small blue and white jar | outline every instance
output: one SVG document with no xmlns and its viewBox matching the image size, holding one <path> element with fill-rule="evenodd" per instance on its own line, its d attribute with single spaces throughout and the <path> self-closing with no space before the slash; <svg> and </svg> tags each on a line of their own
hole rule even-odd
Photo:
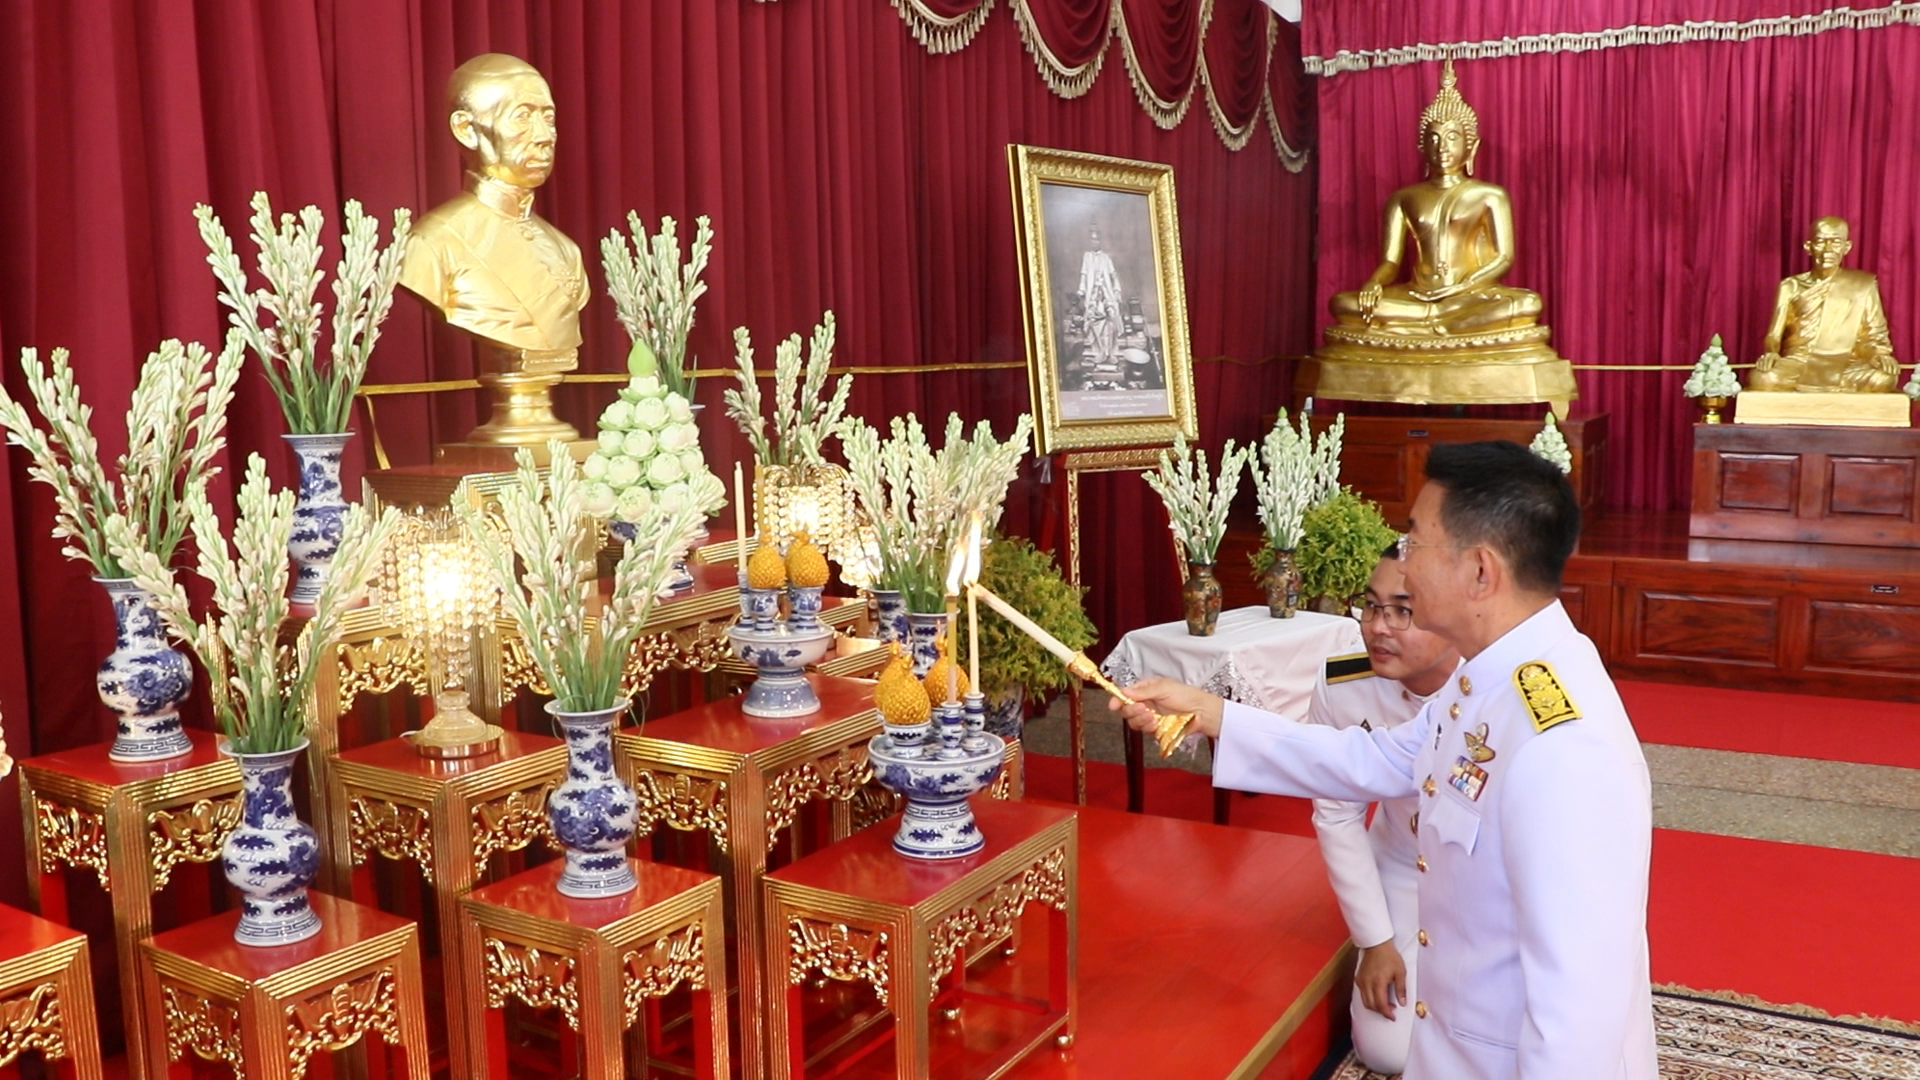
<svg viewBox="0 0 1920 1080">
<path fill-rule="evenodd" d="M 221 849 L 224 877 L 241 895 L 242 913 L 234 937 L 241 945 L 269 947 L 301 941 L 318 934 L 321 924 L 308 899 L 308 887 L 318 874 L 320 854 L 317 833 L 296 816 L 292 795 L 293 767 L 308 744 L 304 739 L 291 750 L 269 753 L 230 753 L 240 768 L 242 787 L 242 819 Z"/>
<path fill-rule="evenodd" d="M 588 899 L 616 896 L 632 891 L 639 882 L 625 851 L 637 828 L 637 797 L 633 789 L 619 779 L 614 767 L 613 732 L 630 703 L 624 698 L 610 708 L 580 712 L 564 711 L 558 701 L 547 702 L 545 709 L 558 725 L 568 751 L 567 777 L 548 799 L 548 814 L 555 836 L 564 849 L 565 867 L 555 888 L 565 896 Z"/>
</svg>

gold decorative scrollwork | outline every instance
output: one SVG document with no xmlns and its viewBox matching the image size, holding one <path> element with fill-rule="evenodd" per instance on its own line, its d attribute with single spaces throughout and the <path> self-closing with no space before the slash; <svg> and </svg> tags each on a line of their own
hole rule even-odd
<svg viewBox="0 0 1920 1080">
<path fill-rule="evenodd" d="M 987 790 L 987 794 L 989 798 L 1002 801 L 1009 801 L 1015 798 L 1013 791 L 1013 771 L 1004 765 L 1001 770 Z"/>
<path fill-rule="evenodd" d="M 430 813 L 421 808 L 355 795 L 350 798 L 348 809 L 350 854 L 353 866 L 365 864 L 371 851 L 398 862 L 417 862 L 427 883 L 433 883 L 434 873 Z"/>
<path fill-rule="evenodd" d="M 35 986 L 26 993 L 0 1002 L 0 1069 L 10 1064 L 23 1052 L 36 1049 L 48 1060 L 66 1058 L 67 1051 L 60 999 L 55 984 L 50 981 Z"/>
<path fill-rule="evenodd" d="M 314 997 L 285 1006 L 291 1078 L 298 1080 L 304 1075 L 311 1058 L 317 1051 L 342 1049 L 370 1034 L 378 1034 L 390 1045 L 401 1045 L 395 976 L 391 968 L 383 968 L 357 979 L 341 983 Z M 409 1047 L 409 1053 L 421 1049 Z"/>
<path fill-rule="evenodd" d="M 539 695 L 551 695 L 551 691 L 533 658 L 531 651 L 517 632 L 503 630 L 498 636 L 501 664 L 501 691 L 503 699 L 513 698 L 521 688 L 525 688 Z"/>
<path fill-rule="evenodd" d="M 338 684 L 338 707 L 343 711 L 349 709 L 360 693 L 385 693 L 405 684 L 423 698 L 430 694 L 426 659 L 414 643 L 402 637 L 377 637 L 368 642 L 359 644 L 343 642 L 337 646 Z"/>
<path fill-rule="evenodd" d="M 728 785 L 725 780 L 699 778 L 684 774 L 641 769 L 635 775 L 634 784 L 638 798 L 636 837 L 649 836 L 657 825 L 664 824 L 678 831 L 707 833 L 722 854 L 729 850 L 729 822 L 726 800 Z"/>
<path fill-rule="evenodd" d="M 768 777 L 766 783 L 766 806 L 767 830 L 769 837 L 792 823 L 804 805 L 815 798 L 841 801 L 854 799 L 872 778 L 866 745 L 840 748 L 833 753 Z"/>
<path fill-rule="evenodd" d="M 904 807 L 904 799 L 898 793 L 886 787 L 876 780 L 871 780 L 849 799 L 852 831 L 860 831 L 892 816 Z"/>
<path fill-rule="evenodd" d="M 502 1007 L 510 996 L 536 1008 L 558 1008 L 572 1030 L 579 1030 L 579 990 L 573 958 L 563 955 L 545 953 L 536 947 L 489 937 L 485 939 L 486 996 L 489 1009 Z"/>
<path fill-rule="evenodd" d="M 548 799 L 557 786 L 556 781 L 548 781 L 536 787 L 516 791 L 472 807 L 472 832 L 473 858 L 476 867 L 483 867 L 494 853 L 523 850 L 538 838 L 551 847 L 558 847 L 546 810 Z"/>
<path fill-rule="evenodd" d="M 207 863 L 217 859 L 227 838 L 240 822 L 242 802 L 239 794 L 223 799 L 203 799 L 186 808 L 177 811 L 155 810 L 148 814 L 153 879 L 150 887 L 156 892 L 168 885 L 173 868 L 181 862 Z"/>
<path fill-rule="evenodd" d="M 850 927 L 845 924 L 792 916 L 789 923 L 789 982 L 801 984 L 809 972 L 816 971 L 827 977 L 843 981 L 864 981 L 873 986 L 879 1005 L 887 1007 L 889 999 L 889 934 L 884 930 Z"/>
<path fill-rule="evenodd" d="M 54 873 L 64 865 L 94 869 L 102 889 L 111 890 L 104 821 L 101 815 L 35 797 L 35 813 L 40 852 L 40 871 L 46 874 Z"/>
<path fill-rule="evenodd" d="M 162 1000 L 169 1060 L 180 1061 L 188 1050 L 205 1060 L 224 1062 L 233 1068 L 238 1076 L 245 1074 L 237 1008 L 207 999 L 181 986 L 163 985 Z"/>
<path fill-rule="evenodd" d="M 694 923 L 657 939 L 644 947 L 624 953 L 621 958 L 626 1025 L 632 1026 L 638 1018 L 642 1004 L 646 999 L 664 997 L 683 981 L 694 991 L 706 988 L 705 945 L 702 924 Z"/>
<path fill-rule="evenodd" d="M 1057 848 L 1043 856 L 1015 878 L 1002 883 L 972 902 L 960 908 L 932 928 L 929 938 L 931 961 L 929 976 L 936 992 L 941 979 L 951 970 L 958 952 L 972 940 L 994 940 L 1008 936 L 1030 902 L 1044 903 L 1062 911 L 1066 910 L 1069 894 L 1065 871 L 1066 849 Z"/>
<path fill-rule="evenodd" d="M 733 646 L 725 631 L 739 617 L 735 611 L 726 617 L 678 629 L 640 636 L 634 643 L 629 654 L 622 692 L 631 698 L 645 693 L 658 673 L 669 669 L 711 671 L 722 661 L 733 655 Z"/>
</svg>

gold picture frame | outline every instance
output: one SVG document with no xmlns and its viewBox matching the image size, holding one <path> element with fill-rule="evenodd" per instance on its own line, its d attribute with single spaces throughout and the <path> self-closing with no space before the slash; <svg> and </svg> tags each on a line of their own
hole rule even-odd
<svg viewBox="0 0 1920 1080">
<path fill-rule="evenodd" d="M 1082 449 L 1168 446 L 1180 432 L 1192 441 L 1198 435 L 1172 166 L 1015 144 L 1008 148 L 1027 346 L 1028 372 L 1040 454 Z"/>
</svg>

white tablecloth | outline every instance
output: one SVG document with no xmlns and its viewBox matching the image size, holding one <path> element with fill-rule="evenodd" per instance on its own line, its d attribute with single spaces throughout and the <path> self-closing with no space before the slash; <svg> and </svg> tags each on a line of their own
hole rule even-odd
<svg viewBox="0 0 1920 1080">
<path fill-rule="evenodd" d="M 1228 699 L 1303 720 L 1320 669 L 1328 656 L 1362 651 L 1363 647 L 1359 624 L 1351 618 L 1303 611 L 1289 619 L 1273 618 L 1264 605 L 1222 611 L 1214 636 L 1190 636 L 1183 621 L 1155 625 L 1128 632 L 1101 666 L 1108 677 L 1123 686 L 1149 676 L 1170 677 Z"/>
</svg>

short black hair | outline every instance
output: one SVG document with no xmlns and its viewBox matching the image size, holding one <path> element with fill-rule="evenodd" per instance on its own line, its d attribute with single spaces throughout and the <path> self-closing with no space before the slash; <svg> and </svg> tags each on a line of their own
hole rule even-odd
<svg viewBox="0 0 1920 1080">
<path fill-rule="evenodd" d="M 1488 545 L 1501 553 L 1512 568 L 1517 585 L 1529 591 L 1558 595 L 1566 562 L 1577 545 L 1582 525 L 1579 503 L 1567 476 L 1558 466 L 1511 441 L 1485 442 L 1434 446 L 1427 459 L 1425 476 L 1443 488 L 1441 523 L 1454 542 Z"/>
</svg>

